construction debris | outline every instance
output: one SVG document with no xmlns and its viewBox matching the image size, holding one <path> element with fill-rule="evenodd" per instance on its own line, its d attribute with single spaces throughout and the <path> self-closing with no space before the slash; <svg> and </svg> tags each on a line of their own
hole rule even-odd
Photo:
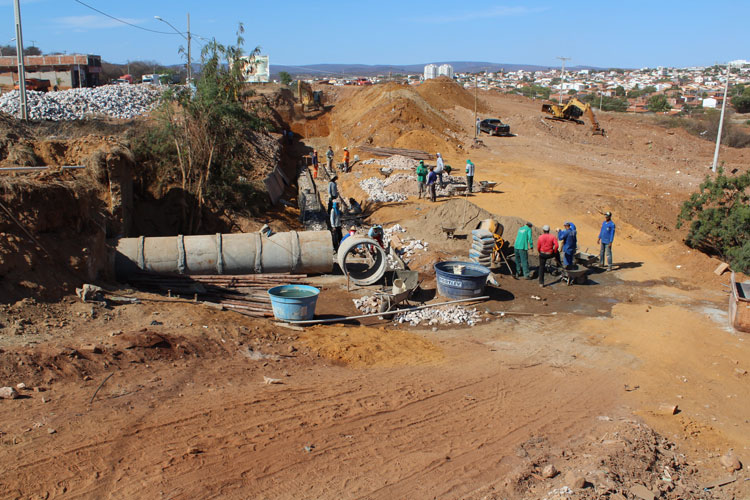
<svg viewBox="0 0 750 500">
<path fill-rule="evenodd" d="M 166 293 L 170 296 L 174 295 L 191 297 L 196 301 L 200 299 L 244 315 L 254 317 L 273 317 L 270 299 L 266 290 L 278 285 L 289 284 L 304 284 L 305 275 L 267 274 L 233 275 L 187 275 L 144 273 L 135 273 L 129 277 L 129 283 L 137 288 L 159 293 Z"/>
<path fill-rule="evenodd" d="M 459 305 L 453 305 L 428 309 L 414 310 L 397 314 L 394 321 L 401 324 L 408 323 L 412 326 L 416 326 L 425 321 L 427 325 L 444 324 L 465 324 L 472 326 L 481 320 L 480 315 L 476 308 L 469 309 Z"/>
<path fill-rule="evenodd" d="M 107 85 L 91 88 L 76 88 L 68 90 L 47 92 L 26 91 L 30 119 L 35 120 L 66 121 L 81 120 L 86 118 L 105 117 L 121 119 L 129 119 L 149 113 L 158 103 L 163 92 L 150 85 Z M 20 105 L 19 90 L 14 90 L 0 95 L 0 111 L 12 115 L 18 115 Z"/>
<path fill-rule="evenodd" d="M 377 156 L 388 156 L 399 155 L 418 160 L 434 160 L 436 156 L 424 151 L 396 148 L 383 148 L 367 146 L 359 146 L 358 149 L 363 152 L 367 152 Z"/>
</svg>

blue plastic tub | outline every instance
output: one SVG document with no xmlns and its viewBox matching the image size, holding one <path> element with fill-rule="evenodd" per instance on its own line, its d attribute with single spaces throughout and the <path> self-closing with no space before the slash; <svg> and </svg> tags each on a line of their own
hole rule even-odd
<svg viewBox="0 0 750 500">
<path fill-rule="evenodd" d="M 293 321 L 313 319 L 317 300 L 320 290 L 314 287 L 305 285 L 281 285 L 267 290 L 271 300 L 273 312 L 276 319 Z"/>
<path fill-rule="evenodd" d="M 484 289 L 487 278 L 491 270 L 484 266 L 475 263 L 455 261 L 439 262 L 434 265 L 437 282 L 437 289 L 439 294 L 445 297 L 453 299 L 459 299 L 475 297 L 481 295 Z M 456 271 L 458 266 L 463 266 L 463 269 L 459 275 Z"/>
</svg>

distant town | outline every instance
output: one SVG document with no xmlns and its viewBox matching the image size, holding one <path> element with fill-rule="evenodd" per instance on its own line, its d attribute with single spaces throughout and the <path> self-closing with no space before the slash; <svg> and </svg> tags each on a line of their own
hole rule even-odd
<svg viewBox="0 0 750 500">
<path fill-rule="evenodd" d="M 598 70 L 578 69 L 564 72 L 560 69 L 528 71 L 524 70 L 471 73 L 455 73 L 450 65 L 425 65 L 423 74 L 393 75 L 379 75 L 375 77 L 345 78 L 315 78 L 306 81 L 339 85 L 367 85 L 397 79 L 413 85 L 425 80 L 442 76 L 452 78 L 468 89 L 494 90 L 506 93 L 515 93 L 534 98 L 564 100 L 573 95 L 591 102 L 594 107 L 619 111 L 638 112 L 654 111 L 649 109 L 649 100 L 655 95 L 663 95 L 666 105 L 659 110 L 672 115 L 695 108 L 721 108 L 726 80 L 726 65 L 703 67 L 673 68 L 662 67 L 631 70 L 617 69 Z M 750 60 L 730 61 L 730 85 L 750 85 Z"/>
<path fill-rule="evenodd" d="M 572 95 L 600 110 L 627 112 L 654 112 L 674 114 L 721 107 L 727 75 L 727 64 L 702 67 L 674 68 L 664 67 L 633 69 L 606 69 L 556 68 L 503 70 L 455 72 L 451 64 L 427 64 L 421 73 L 388 73 L 375 76 L 335 75 L 325 71 L 320 77 L 297 72 L 294 77 L 312 83 L 336 85 L 368 85 L 391 81 L 416 84 L 432 78 L 445 77 L 453 79 L 466 88 L 519 94 L 533 99 L 568 100 Z M 159 67 L 170 73 L 158 73 L 155 64 L 151 73 L 149 63 L 130 63 L 119 70 L 117 65 L 111 65 L 107 75 L 100 56 L 87 54 L 53 55 L 26 55 L 27 90 L 60 90 L 79 87 L 92 87 L 112 83 L 124 84 L 141 83 L 162 84 L 177 83 L 186 79 L 185 66 Z M 277 71 L 272 75 L 268 56 L 256 55 L 248 58 L 243 75 L 247 83 L 261 83 L 275 81 L 290 83 L 293 77 L 285 71 Z M 0 55 L 0 88 L 6 91 L 18 87 L 18 73 L 16 57 Z M 729 61 L 730 85 L 750 85 L 750 60 Z M 458 63 L 464 67 L 480 63 Z M 120 70 L 124 74 L 111 74 Z"/>
</svg>

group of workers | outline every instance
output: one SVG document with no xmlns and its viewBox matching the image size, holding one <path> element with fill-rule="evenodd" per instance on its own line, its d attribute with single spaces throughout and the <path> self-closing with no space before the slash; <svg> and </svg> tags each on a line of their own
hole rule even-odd
<svg viewBox="0 0 750 500">
<path fill-rule="evenodd" d="M 568 269 L 575 269 L 575 256 L 577 249 L 577 228 L 572 222 L 565 222 L 562 229 L 557 227 L 557 235 L 550 234 L 551 228 L 547 225 L 542 226 L 542 233 L 537 240 L 536 249 L 539 254 L 538 281 L 541 287 L 545 286 L 545 277 L 547 262 L 553 259 L 558 267 Z M 514 244 L 514 253 L 516 257 L 516 274 L 518 278 L 532 279 L 529 269 L 528 258 L 529 252 L 534 250 L 532 231 L 532 223 L 528 222 L 518 230 Z M 604 268 L 606 256 L 608 272 L 612 270 L 612 245 L 615 234 L 615 225 L 611 218 L 611 212 L 606 212 L 597 241 L 600 246 L 599 266 Z M 560 256 L 560 249 L 563 255 L 562 262 Z M 558 251 L 558 240 L 560 244 Z"/>
<path fill-rule="evenodd" d="M 437 183 L 439 182 L 441 188 L 446 187 L 443 178 L 443 174 L 450 174 L 451 170 L 450 165 L 445 165 L 444 160 L 441 153 L 437 153 L 437 158 L 436 165 L 427 167 L 424 162 L 424 160 L 420 160 L 417 166 L 416 171 L 418 187 L 418 198 L 422 199 L 423 193 L 426 197 L 428 193 L 432 202 L 436 202 L 436 195 Z M 475 170 L 475 166 L 471 160 L 467 159 L 465 168 L 467 188 L 468 193 L 473 193 L 473 182 Z"/>
<path fill-rule="evenodd" d="M 318 179 L 319 165 L 319 158 L 317 150 L 313 150 L 311 156 L 313 173 L 312 174 L 314 179 Z M 328 146 L 328 150 L 326 151 L 327 167 L 327 171 L 329 174 L 334 172 L 333 166 L 333 162 L 335 154 L 331 146 Z M 345 172 L 349 172 L 351 168 L 350 161 L 349 151 L 347 147 L 343 147 L 343 157 L 342 170 Z"/>
</svg>

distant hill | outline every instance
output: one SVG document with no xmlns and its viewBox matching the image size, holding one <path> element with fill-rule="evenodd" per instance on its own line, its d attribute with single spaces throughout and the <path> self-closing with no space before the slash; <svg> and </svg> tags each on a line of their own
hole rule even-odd
<svg viewBox="0 0 750 500">
<path fill-rule="evenodd" d="M 337 76 L 342 77 L 372 76 L 394 74 L 411 74 L 422 73 L 425 65 L 430 63 L 402 65 L 374 65 L 352 64 L 314 64 L 302 66 L 270 65 L 272 78 L 277 77 L 280 71 L 285 71 L 294 76 L 300 75 L 311 76 Z M 544 66 L 524 64 L 482 62 L 460 61 L 445 61 L 432 63 L 437 65 L 444 64 L 449 64 L 453 66 L 455 72 L 478 72 L 482 71 L 495 72 L 502 70 L 506 72 L 522 70 L 527 71 L 545 71 L 560 66 Z M 583 69 L 598 69 L 588 66 L 571 66 L 569 71 L 577 71 Z"/>
</svg>

